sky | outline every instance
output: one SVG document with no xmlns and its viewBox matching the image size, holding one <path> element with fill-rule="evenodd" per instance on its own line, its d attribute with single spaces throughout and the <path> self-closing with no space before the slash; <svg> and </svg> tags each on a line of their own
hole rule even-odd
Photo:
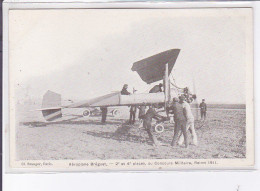
<svg viewBox="0 0 260 191">
<path fill-rule="evenodd" d="M 159 82 L 148 85 L 142 81 L 136 72 L 131 71 L 132 64 L 139 60 L 170 49 L 177 48 L 181 50 L 172 73 L 177 85 L 181 87 L 188 87 L 197 94 L 199 99 L 204 98 L 210 103 L 245 103 L 246 97 L 246 67 L 248 63 L 249 50 L 252 45 L 250 33 L 251 9 L 225 9 L 102 9 L 34 10 L 10 10 L 9 15 L 9 56 L 10 82 L 15 90 L 16 99 L 23 99 L 29 97 L 35 99 L 41 99 L 43 94 L 48 90 L 60 93 L 64 99 L 86 99 L 121 90 L 123 84 L 128 84 L 130 92 L 133 87 L 140 93 L 145 92 Z"/>
</svg>

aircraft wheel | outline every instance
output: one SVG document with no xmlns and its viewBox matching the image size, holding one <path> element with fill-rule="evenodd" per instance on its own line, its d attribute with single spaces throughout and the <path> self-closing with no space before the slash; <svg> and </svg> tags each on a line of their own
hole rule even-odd
<svg viewBox="0 0 260 191">
<path fill-rule="evenodd" d="M 157 124 L 155 127 L 155 132 L 160 133 L 164 132 L 164 126 L 161 124 Z"/>
<path fill-rule="evenodd" d="M 83 113 L 83 117 L 89 117 L 91 113 L 90 110 L 86 109 Z"/>
<path fill-rule="evenodd" d="M 121 113 L 118 109 L 114 109 L 116 110 L 113 110 L 112 114 L 114 117 L 118 117 L 122 114 Z"/>
</svg>

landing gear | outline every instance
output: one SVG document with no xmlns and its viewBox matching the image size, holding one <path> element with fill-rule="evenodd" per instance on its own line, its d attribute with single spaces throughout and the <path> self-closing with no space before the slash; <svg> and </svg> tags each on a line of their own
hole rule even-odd
<svg viewBox="0 0 260 191">
<path fill-rule="evenodd" d="M 91 114 L 90 110 L 86 109 L 87 110 L 83 111 L 83 117 L 84 117 L 88 118 Z"/>
<path fill-rule="evenodd" d="M 121 114 L 121 112 L 117 109 L 116 109 L 112 111 L 112 115 L 115 117 L 119 117 Z"/>
<path fill-rule="evenodd" d="M 155 132 L 160 133 L 164 132 L 164 128 L 165 129 L 163 124 L 156 124 L 154 128 L 155 128 Z"/>
</svg>

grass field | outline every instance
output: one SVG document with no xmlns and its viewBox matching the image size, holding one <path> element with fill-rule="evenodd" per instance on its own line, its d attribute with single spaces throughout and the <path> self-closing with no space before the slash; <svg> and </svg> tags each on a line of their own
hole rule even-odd
<svg viewBox="0 0 260 191">
<path fill-rule="evenodd" d="M 31 111 L 38 107 L 34 105 L 18 105 L 17 110 L 17 114 L 19 121 L 16 127 L 16 138 L 17 160 L 34 160 L 38 159 L 51 160 L 73 159 L 77 160 L 98 159 L 176 159 L 181 158 L 198 159 L 221 158 L 245 158 L 246 153 L 245 138 L 245 129 L 246 123 L 245 110 L 215 110 L 213 109 L 208 111 L 208 119 L 204 123 L 196 119 L 195 126 L 198 137 L 199 145 L 197 146 L 190 145 L 188 149 L 181 146 L 174 147 L 169 146 L 173 136 L 173 124 L 165 123 L 166 129 L 162 134 L 155 134 L 159 141 L 165 145 L 154 148 L 149 142 L 147 134 L 144 129 L 138 129 L 138 123 L 131 125 L 127 125 L 128 112 L 129 108 L 122 108 L 123 114 L 121 118 L 116 118 L 109 116 L 105 125 L 100 123 L 100 117 L 91 117 L 87 119 L 80 117 L 81 111 L 77 110 L 65 111 L 63 120 L 55 122 L 46 123 L 43 119 L 40 112 Z"/>
<path fill-rule="evenodd" d="M 244 104 L 207 104 L 207 108 L 210 109 L 246 109 L 246 105 Z M 198 108 L 198 104 L 192 104 L 193 109 L 194 108 Z"/>
</svg>

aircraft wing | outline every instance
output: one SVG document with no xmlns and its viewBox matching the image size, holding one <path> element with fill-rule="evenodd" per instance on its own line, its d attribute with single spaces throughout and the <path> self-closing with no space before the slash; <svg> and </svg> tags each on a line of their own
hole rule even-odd
<svg viewBox="0 0 260 191">
<path fill-rule="evenodd" d="M 172 50 L 165 51 L 155 55 L 133 63 L 132 70 L 137 72 L 143 81 L 144 81 L 148 84 L 158 81 L 163 79 L 165 73 L 165 69 L 164 65 L 168 63 L 168 73 L 170 74 L 173 68 L 179 54 L 180 50 L 181 49 L 170 49 Z"/>
<path fill-rule="evenodd" d="M 64 108 L 62 107 L 45 107 L 47 108 L 36 109 L 36 111 L 50 110 L 56 110 Z"/>
<path fill-rule="evenodd" d="M 165 97 L 163 92 L 155 93 L 145 93 L 139 94 L 125 95 L 121 95 L 120 92 L 115 92 L 117 93 L 113 93 L 102 96 L 92 99 L 74 103 L 68 106 L 65 107 L 68 108 L 75 108 L 94 107 L 101 107 L 120 106 L 140 105 L 146 105 L 154 103 L 164 103 L 164 99 Z"/>
<path fill-rule="evenodd" d="M 42 108 L 37 110 L 42 112 L 44 118 L 48 121 L 52 121 L 58 119 L 62 117 L 62 112 L 60 111 L 64 108 L 74 108 L 97 107 L 103 107 L 120 106 L 143 105 L 147 105 L 155 103 L 164 103 L 164 101 L 165 97 L 164 92 L 154 93 L 147 93 L 127 95 L 123 95 L 119 92 L 109 94 L 95 98 L 71 104 L 67 106 L 61 106 L 61 95 L 51 91 L 47 91 L 44 95 L 43 97 L 43 101 Z"/>
<path fill-rule="evenodd" d="M 92 99 L 85 100 L 66 106 L 66 108 L 79 108 L 90 107 L 107 106 L 114 106 L 119 104 L 120 102 L 120 92 L 114 92 L 116 93 L 105 94 L 107 95 L 97 97 Z"/>
<path fill-rule="evenodd" d="M 142 105 L 147 105 L 155 103 L 164 103 L 165 97 L 164 92 L 152 93 L 130 94 L 132 95 L 121 95 L 121 93 L 120 92 L 116 92 L 108 94 L 91 99 L 85 100 L 78 102 L 65 106 L 61 106 L 61 95 L 54 92 L 49 91 L 44 95 L 43 100 L 42 108 L 37 110 L 42 111 L 59 111 L 64 108 L 77 108 L 96 107 L 100 107 L 121 106 Z"/>
</svg>

